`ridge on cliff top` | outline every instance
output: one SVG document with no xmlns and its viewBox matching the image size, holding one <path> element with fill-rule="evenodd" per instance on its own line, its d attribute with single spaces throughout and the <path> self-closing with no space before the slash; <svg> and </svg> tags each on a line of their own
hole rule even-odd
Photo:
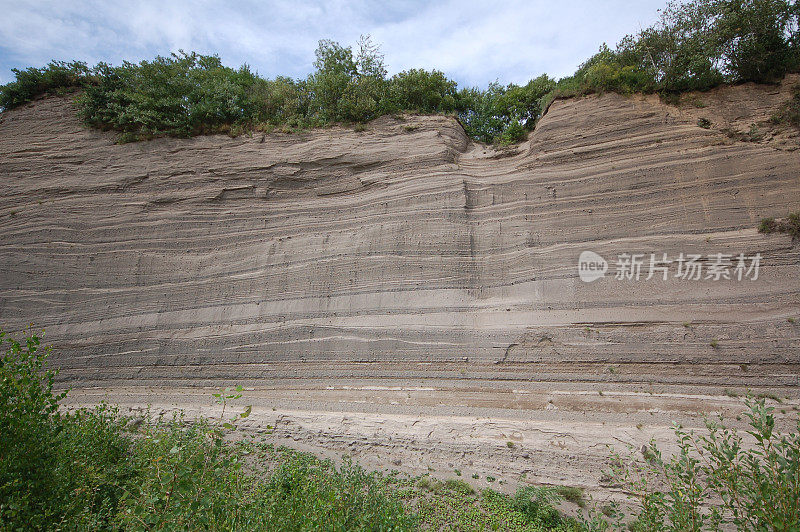
<svg viewBox="0 0 800 532">
<path fill-rule="evenodd" d="M 486 89 L 462 88 L 438 70 L 411 69 L 388 78 L 383 56 L 367 35 L 361 38 L 356 51 L 329 40 L 320 41 L 316 54 L 315 71 L 305 79 L 262 78 L 245 66 L 235 69 L 224 66 L 219 57 L 183 52 L 135 64 L 126 62 L 117 67 L 102 63 L 92 68 L 81 62 L 53 62 L 41 69 L 15 70 L 16 80 L 0 88 L 0 107 L 10 110 L 45 92 L 84 88 L 78 98 L 80 116 L 91 126 L 122 131 L 122 142 L 162 136 L 191 136 L 200 134 L 317 127 L 337 122 L 366 122 L 378 116 L 406 111 L 457 114 L 468 135 L 477 141 L 509 144 L 525 140 L 554 98 L 608 91 L 622 93 L 659 93 L 669 99 L 690 90 L 706 90 L 727 83 L 753 82 L 772 83 L 800 67 L 800 9 L 791 0 L 762 0 L 731 5 L 719 0 L 694 0 L 683 3 L 669 3 L 656 24 L 620 41 L 614 51 L 604 45 L 572 75 L 557 81 L 544 74 L 523 85 L 491 83 Z"/>
</svg>

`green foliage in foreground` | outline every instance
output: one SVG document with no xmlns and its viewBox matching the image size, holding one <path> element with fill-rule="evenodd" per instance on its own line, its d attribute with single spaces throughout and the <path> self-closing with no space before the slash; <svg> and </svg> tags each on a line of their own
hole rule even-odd
<svg viewBox="0 0 800 532">
<path fill-rule="evenodd" d="M 463 480 L 448 480 L 442 481 L 426 476 L 415 479 L 403 478 L 392 474 L 388 478 L 394 492 L 418 518 L 418 529 L 435 531 L 444 530 L 473 531 L 491 530 L 528 532 L 555 531 L 569 532 L 583 530 L 578 522 L 559 513 L 554 505 L 562 500 L 555 489 L 544 487 L 527 487 L 519 489 L 513 498 L 488 488 L 478 492 Z"/>
<path fill-rule="evenodd" d="M 717 422 L 708 421 L 706 433 L 697 435 L 676 427 L 678 453 L 665 457 L 652 443 L 642 459 L 615 454 L 610 475 L 632 498 L 633 510 L 627 518 L 619 506 L 592 507 L 576 520 L 560 514 L 555 505 L 566 498 L 582 507 L 582 492 L 575 488 L 524 487 L 512 497 L 487 488 L 479 492 L 464 481 L 369 473 L 347 459 L 337 466 L 333 462 L 271 445 L 253 436 L 235 438 L 235 424 L 251 410 L 224 417 L 228 401 L 241 397 L 240 388 L 214 394 L 221 406 L 220 419 L 185 422 L 181 417 L 128 420 L 107 406 L 65 414 L 58 411 L 59 396 L 51 391 L 55 374 L 45 367 L 47 353 L 35 334 L 20 342 L 0 337 L 0 529 L 54 530 L 273 530 L 277 531 L 338 530 L 400 531 L 405 530 L 444 530 L 563 531 L 624 529 L 635 531 L 712 531 L 728 525 L 740 530 L 800 530 L 800 430 L 786 434 L 776 432 L 773 410 L 762 400 L 746 400 L 750 428 L 745 437 Z"/>
<path fill-rule="evenodd" d="M 786 434 L 778 433 L 775 426 L 774 409 L 765 405 L 765 399 L 745 399 L 749 427 L 745 436 L 717 421 L 707 420 L 705 433 L 699 435 L 676 426 L 678 452 L 666 458 L 653 443 L 646 450 L 644 460 L 623 457 L 616 453 L 611 475 L 634 500 L 634 512 L 627 526 L 632 532 L 671 531 L 715 531 L 732 526 L 738 530 L 800 530 L 800 419 L 796 423 L 796 431 Z M 586 526 L 593 530 L 622 529 L 625 516 L 619 507 L 605 507 L 604 515 L 594 510 Z"/>
<path fill-rule="evenodd" d="M 224 411 L 229 401 L 240 397 L 240 390 L 224 390 L 215 395 L 222 408 L 221 421 L 198 420 L 188 424 L 179 416 L 167 420 L 149 417 L 134 423 L 107 407 L 65 415 L 57 409 L 60 396 L 51 392 L 55 373 L 45 367 L 46 352 L 35 334 L 21 343 L 0 337 L 3 353 L 0 373 L 0 529 L 73 530 L 168 530 L 385 531 L 454 529 L 469 530 L 577 530 L 575 523 L 561 516 L 552 505 L 559 498 L 549 491 L 521 490 L 514 498 L 489 490 L 477 495 L 469 485 L 460 481 L 438 482 L 435 492 L 422 480 L 367 472 L 346 458 L 341 465 L 284 448 L 278 449 L 254 437 L 233 438 L 236 420 L 249 414 L 249 409 L 226 419 Z"/>
<path fill-rule="evenodd" d="M 511 144 L 525 139 L 554 98 L 606 91 L 675 93 L 691 90 L 705 90 L 726 82 L 772 82 L 800 67 L 800 3 L 790 0 L 694 0 L 669 3 L 656 24 L 624 39 L 613 49 L 603 45 L 599 52 L 583 63 L 573 75 L 557 81 L 543 74 L 524 85 L 492 83 L 486 89 L 462 88 L 437 70 L 410 69 L 388 78 L 383 56 L 368 37 L 362 37 L 355 49 L 324 39 L 316 51 L 315 71 L 305 79 L 262 78 L 245 66 L 235 69 L 223 65 L 219 57 L 184 52 L 136 64 L 127 62 L 117 66 L 101 63 L 92 68 L 81 62 L 53 62 L 41 69 L 15 70 L 16 80 L 0 88 L 0 108 L 12 109 L 44 93 L 83 89 L 79 99 L 80 114 L 89 125 L 122 131 L 121 141 L 145 139 L 163 135 L 184 136 L 213 133 L 236 133 L 280 127 L 289 130 L 322 126 L 338 122 L 364 122 L 380 116 L 405 111 L 457 114 L 469 135 L 478 141 Z M 776 113 L 775 120 L 798 124 L 798 105 L 790 105 Z"/>
</svg>

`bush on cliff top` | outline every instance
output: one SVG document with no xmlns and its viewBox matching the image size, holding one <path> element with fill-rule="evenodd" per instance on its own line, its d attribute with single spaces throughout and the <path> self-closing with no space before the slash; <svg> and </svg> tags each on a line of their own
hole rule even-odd
<svg viewBox="0 0 800 532">
<path fill-rule="evenodd" d="M 693 0 L 684 3 L 670 2 L 655 25 L 622 39 L 613 50 L 603 44 L 599 52 L 583 63 L 573 75 L 556 81 L 543 74 L 524 85 L 491 83 L 486 89 L 458 87 L 441 72 L 413 69 L 388 77 L 382 54 L 367 36 L 361 39 L 355 49 L 327 40 L 320 41 L 316 54 L 315 71 L 305 79 L 278 78 L 265 80 L 245 66 L 235 69 L 223 65 L 218 57 L 181 53 L 135 64 L 126 62 L 117 67 L 102 63 L 92 68 L 81 62 L 53 62 L 41 69 L 15 70 L 16 80 L 0 88 L 0 107 L 7 109 L 19 106 L 46 92 L 61 92 L 81 86 L 80 111 L 87 124 L 122 131 L 124 141 L 163 135 L 183 136 L 269 127 L 305 128 L 340 122 L 365 122 L 381 115 L 403 111 L 419 111 L 429 113 L 457 113 L 470 137 L 480 141 L 509 143 L 524 139 L 554 98 L 597 92 L 676 92 L 708 89 L 725 82 L 772 82 L 800 67 L 800 3 L 790 0 Z"/>
<path fill-rule="evenodd" d="M 679 92 L 691 90 L 706 90 L 725 82 L 774 82 L 800 67 L 800 4 L 791 0 L 693 0 L 688 2 L 670 2 L 657 23 L 635 34 L 624 37 L 613 50 L 604 45 L 598 53 L 584 63 L 572 77 L 560 81 L 559 87 L 565 94 L 606 91 L 624 92 Z"/>
<path fill-rule="evenodd" d="M 32 100 L 37 96 L 48 92 L 61 93 L 83 86 L 87 81 L 91 70 L 85 63 L 77 61 L 73 62 L 53 61 L 43 68 L 28 68 L 24 70 L 14 69 L 15 81 L 0 87 L 0 108 L 9 109 L 20 106 Z"/>
</svg>

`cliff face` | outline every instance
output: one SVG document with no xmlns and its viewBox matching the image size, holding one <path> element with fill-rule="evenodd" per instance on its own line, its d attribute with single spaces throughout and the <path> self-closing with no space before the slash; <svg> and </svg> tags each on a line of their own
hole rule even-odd
<svg viewBox="0 0 800 532">
<path fill-rule="evenodd" d="M 471 144 L 458 123 L 449 117 L 380 118 L 361 133 L 339 127 L 303 133 L 230 138 L 220 136 L 115 145 L 115 135 L 82 128 L 68 99 L 48 98 L 0 115 L 0 231 L 0 322 L 6 330 L 45 328 L 63 379 L 75 386 L 112 386 L 130 378 L 141 384 L 255 383 L 284 378 L 436 378 L 638 383 L 719 387 L 723 385 L 794 387 L 798 384 L 800 328 L 786 320 L 800 311 L 800 252 L 789 236 L 757 234 L 759 219 L 800 210 L 800 161 L 797 134 L 774 132 L 761 123 L 788 96 L 793 77 L 779 87 L 739 86 L 697 95 L 693 105 L 667 106 L 654 97 L 607 95 L 555 102 L 527 143 L 506 153 Z M 651 252 L 674 260 L 681 254 L 701 254 L 708 269 L 711 254 L 762 255 L 758 280 L 682 280 L 674 263 L 668 279 L 645 279 Z M 578 279 L 578 257 L 583 250 L 595 251 L 611 262 L 607 277 L 588 284 Z M 614 262 L 621 253 L 644 254 L 641 280 L 615 280 Z M 755 142 L 743 142 L 736 131 L 749 133 L 756 123 Z M 711 121 L 709 130 L 697 125 L 699 117 Z"/>
</svg>

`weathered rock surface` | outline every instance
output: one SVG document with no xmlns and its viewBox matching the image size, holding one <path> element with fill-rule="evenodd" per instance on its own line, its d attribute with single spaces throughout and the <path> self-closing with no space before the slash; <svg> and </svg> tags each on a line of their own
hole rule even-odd
<svg viewBox="0 0 800 532">
<path fill-rule="evenodd" d="M 151 386 L 137 396 L 140 403 L 168 388 L 238 383 L 256 387 L 268 405 L 308 411 L 401 412 L 414 418 L 451 396 L 459 398 L 446 415 L 522 416 L 526 423 L 565 421 L 550 411 L 571 412 L 572 431 L 600 419 L 629 428 L 637 413 L 660 412 L 661 428 L 669 425 L 667 402 L 678 401 L 681 411 L 718 411 L 703 397 L 719 396 L 726 387 L 797 397 L 800 371 L 800 325 L 787 319 L 800 316 L 800 250 L 787 235 L 758 235 L 758 220 L 800 210 L 800 144 L 796 131 L 771 129 L 764 121 L 787 98 L 796 76 L 775 87 L 739 86 L 698 94 L 692 104 L 669 106 L 652 97 L 607 95 L 555 102 L 527 143 L 505 152 L 471 144 L 458 123 L 449 117 L 379 118 L 362 133 L 339 127 L 293 135 L 217 136 L 115 145 L 115 135 L 83 128 L 67 98 L 48 98 L 0 115 L 0 323 L 7 330 L 44 327 L 63 383 L 76 388 Z M 688 281 L 670 275 L 646 280 L 649 255 L 701 254 L 706 269 L 716 253 L 762 257 L 758 279 Z M 603 279 L 587 284 L 578 279 L 577 257 L 586 249 L 608 258 L 612 271 Z M 594 425 L 581 442 L 530 446 L 573 457 L 600 442 L 604 429 Z M 641 280 L 615 280 L 614 261 L 620 253 L 644 254 Z M 506 422 L 493 440 L 503 445 L 514 431 Z M 546 402 L 559 389 L 573 399 Z M 610 388 L 622 393 L 605 408 Z M 697 125 L 699 117 L 711 121 L 709 130 Z"/>
<path fill-rule="evenodd" d="M 735 114 L 739 122 L 757 122 L 784 97 L 785 90 L 745 87 L 700 96 L 707 107 L 681 111 L 655 99 L 611 95 L 556 102 L 520 154 L 502 158 L 470 143 L 455 120 L 443 117 L 383 118 L 361 133 L 338 128 L 301 134 L 228 138 L 220 136 L 114 145 L 114 135 L 83 129 L 67 99 L 45 99 L 3 116 L 0 126 L 0 174 L 3 179 L 0 318 L 6 328 L 45 327 L 64 378 L 92 384 L 134 378 L 142 382 L 252 380 L 317 372 L 321 378 L 369 371 L 351 363 L 397 362 L 401 373 L 411 362 L 471 362 L 465 367 L 502 362 L 490 371 L 516 378 L 598 380 L 609 364 L 621 364 L 618 379 L 708 384 L 728 382 L 793 386 L 797 384 L 798 329 L 786 321 L 800 302 L 798 252 L 787 236 L 762 236 L 755 229 L 760 218 L 800 209 L 800 156 L 765 143 L 741 143 L 697 126 L 695 115 Z M 588 284 L 577 279 L 577 258 L 587 248 L 612 260 L 621 252 L 649 254 L 763 254 L 758 281 L 604 280 Z M 738 364 L 754 364 L 744 376 Z"/>
</svg>

